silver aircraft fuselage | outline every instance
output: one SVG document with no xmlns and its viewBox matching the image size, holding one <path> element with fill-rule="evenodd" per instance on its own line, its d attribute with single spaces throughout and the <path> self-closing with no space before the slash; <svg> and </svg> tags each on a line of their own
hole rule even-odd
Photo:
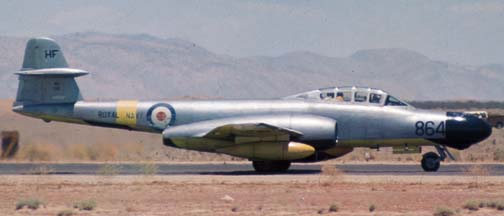
<svg viewBox="0 0 504 216">
<path fill-rule="evenodd" d="M 229 120 L 245 117 L 259 117 L 264 116 L 271 117 L 271 121 L 275 121 L 275 116 L 304 116 L 308 115 L 326 117 L 334 120 L 338 125 L 335 140 L 322 140 L 317 137 L 302 137 L 300 141 L 314 145 L 318 150 L 337 146 L 364 147 L 387 147 L 407 144 L 414 145 L 423 145 L 446 144 L 453 148 L 462 149 L 469 147 L 468 143 L 485 138 L 485 128 L 481 129 L 481 137 L 471 137 L 467 134 L 467 140 L 456 143 L 450 143 L 448 139 L 450 135 L 459 135 L 465 131 L 454 131 L 450 126 L 459 121 L 478 130 L 480 122 L 473 117 L 454 114 L 450 116 L 447 112 L 416 109 L 410 106 L 390 106 L 348 103 L 338 103 L 327 101 L 320 101 L 289 99 L 278 99 L 276 100 L 212 100 L 190 101 L 167 101 L 145 102 L 133 101 L 101 102 L 78 102 L 73 105 L 37 105 L 33 107 L 27 106 L 13 110 L 32 116 L 41 118 L 47 121 L 65 121 L 99 126 L 119 128 L 157 133 L 162 133 L 166 128 L 213 120 L 215 127 L 219 126 L 219 120 L 228 124 L 234 122 Z M 168 123 L 159 127 L 150 119 L 149 110 L 157 106 L 163 106 L 168 107 L 170 118 Z M 473 121 L 462 121 L 468 118 Z M 471 129 L 466 129 L 468 133 Z"/>
<path fill-rule="evenodd" d="M 446 146 L 458 149 L 465 149 L 491 135 L 491 129 L 485 121 L 473 115 L 461 113 L 419 110 L 379 89 L 356 87 L 326 88 L 302 93 L 282 98 L 267 100 L 214 100 L 162 101 L 141 102 L 134 100 L 123 100 L 112 102 L 90 102 L 83 99 L 75 78 L 89 74 L 85 71 L 69 67 L 58 44 L 52 39 L 43 37 L 30 39 L 27 44 L 22 69 L 16 73 L 19 77 L 18 93 L 12 111 L 29 116 L 42 119 L 47 122 L 56 121 L 158 133 L 162 134 L 163 143 L 169 146 L 200 151 L 221 153 L 253 160 L 254 169 L 261 172 L 286 171 L 292 162 L 315 162 L 343 156 L 357 147 L 377 148 L 384 147 L 394 147 L 394 153 L 421 153 L 421 146 L 434 145 L 440 155 L 431 152 L 423 155 L 422 166 L 426 171 L 437 171 L 439 164 L 449 153 Z"/>
</svg>

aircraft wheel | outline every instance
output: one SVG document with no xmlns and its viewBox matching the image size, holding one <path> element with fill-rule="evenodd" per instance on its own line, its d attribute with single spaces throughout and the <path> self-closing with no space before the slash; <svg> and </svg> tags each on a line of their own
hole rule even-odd
<svg viewBox="0 0 504 216">
<path fill-rule="evenodd" d="M 421 165 L 424 171 L 429 172 L 435 172 L 439 169 L 440 165 L 440 159 L 439 155 L 433 152 L 429 152 L 425 154 L 424 153 L 421 163 Z"/>
<path fill-rule="evenodd" d="M 253 166 L 256 171 L 259 172 L 265 173 L 270 172 L 283 172 L 288 170 L 290 166 L 291 162 L 289 161 L 253 161 Z"/>
</svg>

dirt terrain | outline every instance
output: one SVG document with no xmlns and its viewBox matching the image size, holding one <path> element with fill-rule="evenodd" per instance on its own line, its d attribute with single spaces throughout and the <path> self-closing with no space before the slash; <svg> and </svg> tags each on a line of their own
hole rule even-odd
<svg viewBox="0 0 504 216">
<path fill-rule="evenodd" d="M 504 215 L 504 211 L 488 208 L 482 208 L 476 211 L 464 210 L 463 205 L 469 200 L 504 200 L 504 183 L 502 177 L 483 177 L 477 178 L 469 177 L 405 176 L 401 177 L 383 176 L 358 176 L 330 175 L 319 175 L 219 176 L 214 175 L 206 176 L 46 176 L 1 176 L 0 181 L 0 215 L 56 215 L 64 210 L 70 210 L 76 215 L 320 215 L 433 215 L 439 207 L 446 207 L 460 215 Z M 25 209 L 15 210 L 16 203 L 24 199 L 37 199 L 44 203 L 38 210 Z M 97 206 L 91 211 L 80 211 L 72 207 L 74 203 L 83 200 L 94 200 Z M 338 206 L 337 212 L 328 212 L 331 205 Z M 368 211 L 371 205 L 376 206 L 373 212 Z"/>
</svg>

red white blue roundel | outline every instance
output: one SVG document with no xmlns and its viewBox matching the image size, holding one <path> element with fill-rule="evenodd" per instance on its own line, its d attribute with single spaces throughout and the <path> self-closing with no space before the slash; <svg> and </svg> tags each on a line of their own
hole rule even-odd
<svg viewBox="0 0 504 216">
<path fill-rule="evenodd" d="M 175 121 L 175 112 L 172 106 L 168 104 L 160 103 L 161 104 L 156 104 L 150 108 L 147 112 L 147 119 L 151 126 L 157 129 L 163 130 L 170 125 Z"/>
</svg>

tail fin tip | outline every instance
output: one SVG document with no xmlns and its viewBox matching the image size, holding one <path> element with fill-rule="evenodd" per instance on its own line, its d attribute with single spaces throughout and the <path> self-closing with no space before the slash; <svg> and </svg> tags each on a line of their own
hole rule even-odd
<svg viewBox="0 0 504 216">
<path fill-rule="evenodd" d="M 33 38 L 28 41 L 26 46 L 24 58 L 22 68 L 21 70 L 32 70 L 54 68 L 68 68 L 67 62 L 60 47 L 53 39 L 46 37 L 36 37 L 38 38 Z"/>
</svg>

